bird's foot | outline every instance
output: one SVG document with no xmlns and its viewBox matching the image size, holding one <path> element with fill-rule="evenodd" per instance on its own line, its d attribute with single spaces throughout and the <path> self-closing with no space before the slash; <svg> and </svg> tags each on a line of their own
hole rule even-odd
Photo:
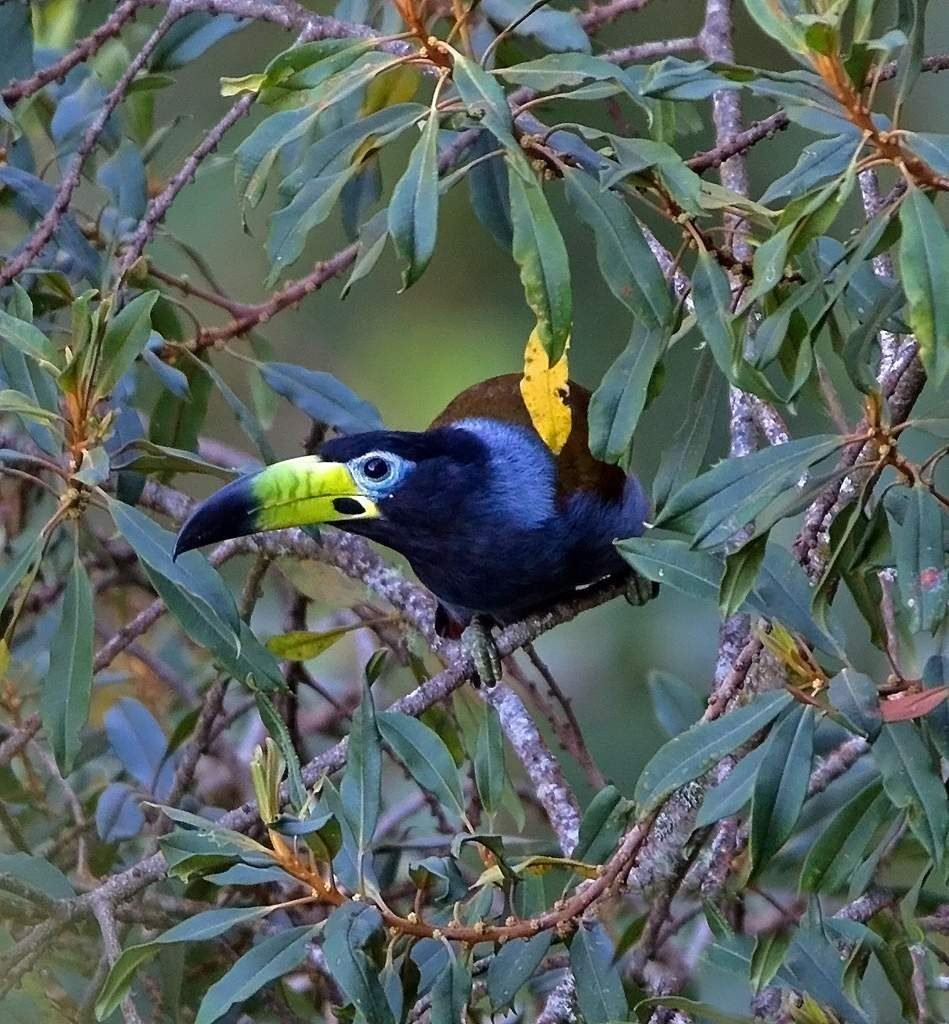
<svg viewBox="0 0 949 1024">
<path fill-rule="evenodd" d="M 628 578 L 624 595 L 628 603 L 634 606 L 642 606 L 658 595 L 659 585 L 643 576 L 637 572 L 633 571 Z"/>
<path fill-rule="evenodd" d="M 482 618 L 475 616 L 462 633 L 461 639 L 463 647 L 475 664 L 477 683 L 490 688 L 496 685 L 502 677 L 503 668 L 499 651 L 492 635 L 489 623 Z"/>
</svg>

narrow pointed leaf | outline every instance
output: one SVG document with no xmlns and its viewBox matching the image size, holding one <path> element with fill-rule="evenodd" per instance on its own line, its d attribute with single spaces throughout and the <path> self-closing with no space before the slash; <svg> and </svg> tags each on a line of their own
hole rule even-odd
<svg viewBox="0 0 949 1024">
<path fill-rule="evenodd" d="M 439 194 L 436 144 L 439 130 L 439 119 L 433 112 L 423 126 L 421 136 L 412 151 L 405 172 L 394 187 L 388 209 L 388 228 L 398 253 L 408 264 L 403 273 L 403 291 L 415 283 L 427 267 L 434 251 L 437 229 Z"/>
</svg>

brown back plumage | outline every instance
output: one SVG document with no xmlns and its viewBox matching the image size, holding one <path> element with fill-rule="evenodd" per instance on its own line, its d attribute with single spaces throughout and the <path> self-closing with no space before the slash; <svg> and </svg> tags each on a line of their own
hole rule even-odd
<svg viewBox="0 0 949 1024">
<path fill-rule="evenodd" d="M 570 381 L 568 402 L 572 412 L 572 429 L 566 444 L 556 458 L 560 493 L 567 494 L 576 490 L 593 490 L 609 500 L 620 500 L 626 476 L 620 468 L 597 461 L 590 452 L 587 413 L 591 394 L 580 385 Z M 519 390 L 520 374 L 504 374 L 478 383 L 461 392 L 431 424 L 432 428 L 446 426 L 466 418 L 485 417 L 512 423 L 535 430 Z"/>
</svg>

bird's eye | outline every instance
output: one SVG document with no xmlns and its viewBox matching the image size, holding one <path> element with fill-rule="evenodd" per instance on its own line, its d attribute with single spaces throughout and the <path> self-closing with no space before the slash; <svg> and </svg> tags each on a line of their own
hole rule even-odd
<svg viewBox="0 0 949 1024">
<path fill-rule="evenodd" d="M 373 481 L 378 482 L 387 478 L 393 470 L 390 464 L 386 459 L 379 456 L 373 456 L 366 460 L 362 467 L 362 471 L 367 478 Z"/>
</svg>

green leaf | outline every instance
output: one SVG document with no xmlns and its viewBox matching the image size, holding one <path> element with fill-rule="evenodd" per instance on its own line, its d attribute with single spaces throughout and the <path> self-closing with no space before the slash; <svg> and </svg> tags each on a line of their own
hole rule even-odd
<svg viewBox="0 0 949 1024">
<path fill-rule="evenodd" d="M 194 604 L 202 609 L 204 617 L 214 630 L 230 643 L 235 654 L 240 650 L 239 636 L 241 623 L 233 597 L 217 573 L 209 564 L 204 556 L 196 552 L 186 552 L 175 561 L 172 557 L 176 535 L 162 529 L 143 512 L 110 498 L 107 503 L 115 525 L 146 568 L 195 599 Z"/>
<path fill-rule="evenodd" d="M 655 524 L 692 533 L 694 545 L 704 548 L 726 544 L 738 538 L 745 543 L 769 529 L 789 507 L 778 502 L 792 492 L 804 474 L 831 454 L 844 446 L 847 439 L 836 435 L 817 435 L 770 447 L 743 457 L 727 459 L 689 483 L 672 496 L 657 518 Z"/>
<path fill-rule="evenodd" d="M 577 844 L 571 855 L 578 861 L 586 863 L 603 863 L 613 851 L 620 834 L 633 809 L 632 802 L 623 797 L 615 786 L 607 785 L 596 793 L 584 812 L 580 825 Z"/>
<path fill-rule="evenodd" d="M 699 598 L 717 602 L 723 568 L 722 560 L 707 552 L 694 550 L 684 541 L 646 537 L 626 539 L 616 542 L 617 551 L 638 572 L 647 578 Z"/>
<path fill-rule="evenodd" d="M 911 721 L 884 725 L 872 748 L 873 758 L 883 778 L 884 789 L 895 807 L 908 810 L 910 825 L 918 840 L 937 864 L 941 863 L 945 855 L 946 839 L 949 828 L 949 813 L 947 809 L 945 788 L 931 753 L 916 726 Z"/>
<path fill-rule="evenodd" d="M 921 190 L 911 186 L 901 204 L 899 218 L 902 231 L 899 250 L 902 281 L 909 305 L 909 320 L 918 342 L 920 357 L 935 388 L 941 387 L 949 370 L 949 290 L 945 286 L 945 272 L 949 262 L 949 237 L 939 212 Z"/>
<path fill-rule="evenodd" d="M 935 171 L 941 175 L 949 175 L 949 134 L 903 131 L 902 140 L 915 154 L 921 158 Z"/>
<path fill-rule="evenodd" d="M 769 692 L 760 695 L 750 704 L 711 721 L 698 723 L 660 748 L 643 769 L 636 786 L 635 795 L 637 803 L 644 813 L 658 805 L 669 793 L 700 776 L 723 757 L 739 747 L 770 722 L 794 699 L 787 692 Z"/>
<path fill-rule="evenodd" d="M 381 805 L 382 746 L 373 699 L 369 685 L 365 682 L 361 704 L 353 716 L 349 740 L 347 764 L 340 788 L 340 794 L 357 843 L 357 868 L 361 887 L 365 880 L 364 865 L 366 856 L 370 849 Z"/>
<path fill-rule="evenodd" d="M 504 90 L 494 76 L 482 69 L 478 63 L 456 51 L 452 51 L 453 61 L 452 81 L 469 114 L 482 123 L 509 152 L 522 156 L 522 152 L 514 137 L 512 116 Z"/>
<path fill-rule="evenodd" d="M 878 734 L 882 723 L 879 694 L 875 683 L 866 675 L 846 667 L 831 679 L 828 689 L 828 695 L 833 706 L 845 716 L 854 727 L 872 741 Z"/>
<path fill-rule="evenodd" d="M 316 118 L 310 110 L 304 109 L 283 111 L 272 115 L 259 124 L 235 150 L 234 165 L 235 186 L 244 206 L 256 207 L 264 193 L 268 176 L 280 152 L 283 148 L 302 136 L 311 128 Z"/>
<path fill-rule="evenodd" d="M 791 53 L 807 53 L 807 46 L 804 39 L 804 31 L 800 24 L 788 14 L 784 3 L 773 0 L 745 0 L 745 7 L 760 29 L 783 45 Z"/>
<path fill-rule="evenodd" d="M 27 355 L 55 369 L 60 361 L 60 353 L 40 330 L 30 323 L 0 309 L 0 338 Z"/>
<path fill-rule="evenodd" d="M 365 950 L 372 939 L 382 937 L 382 918 L 377 909 L 365 903 L 348 902 L 333 912 L 326 923 L 324 950 L 332 976 L 358 1011 L 370 1024 L 395 1024 L 379 978 L 379 970 Z"/>
<path fill-rule="evenodd" d="M 455 1024 L 459 1021 L 463 1020 L 470 996 L 472 985 L 472 978 L 470 970 L 465 962 L 457 956 L 451 945 L 447 944 L 449 962 L 437 977 L 432 988 L 432 1001 L 430 1013 L 431 1024 Z"/>
<path fill-rule="evenodd" d="M 725 779 L 706 791 L 695 822 L 697 828 L 703 828 L 715 822 L 738 813 L 751 799 L 757 774 L 766 753 L 767 744 L 762 743 L 743 757 Z"/>
<path fill-rule="evenodd" d="M 267 288 L 273 287 L 282 272 L 295 263 L 303 251 L 307 237 L 313 228 L 321 224 L 330 216 L 344 188 L 359 172 L 359 165 L 355 163 L 343 169 L 308 180 L 288 204 L 272 215 L 267 243 L 267 253 L 272 267 L 264 283 Z"/>
<path fill-rule="evenodd" d="M 475 779 L 480 799 L 486 813 L 493 816 L 501 809 L 504 793 L 507 786 L 507 772 L 505 764 L 503 735 L 497 711 L 491 705 L 485 705 L 477 738 L 474 760 Z"/>
<path fill-rule="evenodd" d="M 789 971 L 796 985 L 812 996 L 822 1005 L 833 1011 L 841 1020 L 853 1024 L 870 1024 L 868 1017 L 845 996 L 843 990 L 843 963 L 837 950 L 822 933 L 802 929 L 795 935 L 790 947 L 785 969 Z"/>
<path fill-rule="evenodd" d="M 277 745 L 287 767 L 290 804 L 299 812 L 307 803 L 307 791 L 303 781 L 300 763 L 292 737 L 284 720 L 266 693 L 255 691 L 255 699 L 261 720 L 270 736 Z"/>
<path fill-rule="evenodd" d="M 419 139 L 412 151 L 405 171 L 394 187 L 388 208 L 388 228 L 398 253 L 409 264 L 403 272 L 402 291 L 416 282 L 427 266 L 433 254 L 436 240 L 439 196 L 437 154 L 439 117 L 433 112 L 426 121 Z"/>
<path fill-rule="evenodd" d="M 890 802 L 883 792 L 881 782 L 874 781 L 845 804 L 821 829 L 814 843 L 808 852 L 801 869 L 799 887 L 802 891 L 832 893 L 848 883 L 863 857 L 864 850 L 881 824 L 892 814 Z"/>
<path fill-rule="evenodd" d="M 686 413 L 671 440 L 663 449 L 653 485 L 653 504 L 658 509 L 662 509 L 671 495 L 696 476 L 706 456 L 726 382 L 722 374 L 718 373 L 708 350 L 704 349 L 698 357 L 690 391 Z"/>
<path fill-rule="evenodd" d="M 629 1009 L 618 967 L 614 959 L 614 950 L 608 934 L 602 924 L 581 922 L 570 942 L 570 966 L 576 983 L 577 1001 L 586 1024 L 606 1024 L 611 1021 L 626 1020 Z"/>
<path fill-rule="evenodd" d="M 62 775 L 66 777 L 71 771 L 80 746 L 80 734 L 88 719 L 92 681 L 94 626 L 92 589 L 88 575 L 76 550 L 66 583 L 60 624 L 51 641 L 49 669 L 43 687 L 41 706 L 43 727 Z"/>
<path fill-rule="evenodd" d="M 213 476 L 228 482 L 238 475 L 235 471 L 207 461 L 191 452 L 154 443 L 143 438 L 139 438 L 121 447 L 112 457 L 112 468 L 116 470 L 133 470 L 145 473 L 194 473 Z"/>
<path fill-rule="evenodd" d="M 537 329 L 551 366 L 560 360 L 569 339 L 572 321 L 572 300 L 568 258 L 564 242 L 541 186 L 529 168 L 523 170 L 509 162 L 509 191 L 513 232 L 512 251 L 514 259 L 518 265 L 527 303 L 537 317 Z"/>
<path fill-rule="evenodd" d="M 935 632 L 945 617 L 949 595 L 949 577 L 947 573 L 944 541 L 945 525 L 945 511 L 928 488 L 920 483 L 911 488 L 900 488 L 887 494 L 886 506 L 891 524 L 890 531 L 896 558 L 897 578 L 901 600 L 908 613 L 909 627 L 913 633 L 925 631 Z M 897 518 L 900 497 L 906 497 L 901 523 Z"/>
<path fill-rule="evenodd" d="M 54 413 L 33 403 L 27 396 L 18 391 L 8 389 L 0 391 L 0 413 L 14 414 L 49 424 L 59 424 L 61 417 Z"/>
<path fill-rule="evenodd" d="M 628 457 L 635 430 L 649 395 L 649 386 L 668 339 L 668 328 L 648 328 L 636 319 L 627 347 L 608 370 L 591 399 L 589 409 L 589 448 L 594 457 L 604 462 L 621 463 Z"/>
<path fill-rule="evenodd" d="M 567 167 L 564 172 L 568 197 L 580 217 L 595 233 L 598 262 L 602 277 L 616 298 L 630 309 L 646 327 L 671 329 L 675 305 L 670 287 L 627 204 L 614 193 L 603 190 L 596 181 L 583 171 Z"/>
<path fill-rule="evenodd" d="M 344 433 L 357 433 L 381 429 L 382 424 L 378 411 L 369 403 L 361 399 L 347 387 L 329 373 L 309 370 L 299 366 L 276 362 L 257 363 L 266 382 L 277 392 L 312 418 L 315 422 L 324 423 Z"/>
<path fill-rule="evenodd" d="M 67 900 L 73 898 L 76 894 L 72 885 L 59 868 L 43 858 L 25 853 L 20 852 L 9 854 L 0 854 L 0 875 L 9 875 L 19 880 L 38 892 L 54 900 Z"/>
<path fill-rule="evenodd" d="M 504 944 L 489 965 L 486 982 L 489 1001 L 494 1012 L 500 1011 L 512 1004 L 517 993 L 532 976 L 546 955 L 554 937 L 552 931 L 543 931 L 529 938 L 510 940 Z"/>
<path fill-rule="evenodd" d="M 749 846 L 754 872 L 759 873 L 790 837 L 796 825 L 807 794 L 814 743 L 814 708 L 797 706 L 773 728 L 766 742 L 766 752 L 756 775 L 752 798 Z"/>
<path fill-rule="evenodd" d="M 126 948 L 110 969 L 96 1002 L 95 1011 L 98 1020 L 103 1021 L 114 1012 L 128 992 L 135 975 L 140 966 L 157 953 L 162 945 L 184 942 L 204 941 L 219 936 L 238 924 L 258 919 L 272 912 L 276 907 L 237 908 L 215 909 L 199 913 L 181 922 L 148 942 Z"/>
<path fill-rule="evenodd" d="M 719 607 L 722 617 L 726 619 L 734 615 L 743 604 L 754 586 L 760 568 L 764 560 L 767 543 L 767 535 L 762 535 L 726 557 L 724 574 L 721 582 L 719 594 Z"/>
<path fill-rule="evenodd" d="M 608 60 L 581 53 L 559 53 L 546 55 L 538 59 L 519 62 L 511 66 L 495 69 L 495 74 L 515 84 L 528 86 L 536 91 L 541 92 L 577 87 L 591 81 L 614 81 L 625 90 L 630 90 L 631 85 L 622 68 Z"/>
<path fill-rule="evenodd" d="M 852 136 L 841 135 L 833 138 L 820 139 L 804 148 L 793 169 L 771 183 L 759 201 L 765 205 L 772 205 L 776 200 L 797 197 L 830 180 L 840 177 L 849 166 L 859 141 Z"/>
<path fill-rule="evenodd" d="M 694 688 L 677 677 L 663 671 L 653 670 L 647 675 L 647 684 L 657 720 L 667 734 L 672 737 L 685 731 L 701 718 L 706 705 Z"/>
<path fill-rule="evenodd" d="M 447 747 L 439 735 L 416 718 L 396 711 L 389 711 L 378 717 L 378 726 L 382 739 L 402 762 L 422 789 L 436 798 L 442 807 L 450 808 L 462 821 L 466 821 L 465 806 L 457 767 Z"/>
<path fill-rule="evenodd" d="M 131 301 L 117 314 L 110 319 L 106 327 L 98 357 L 96 378 L 94 382 L 94 395 L 101 398 L 109 394 L 119 380 L 132 366 L 136 358 L 144 349 L 152 333 L 151 314 L 160 293 L 153 290 L 141 294 Z"/>
<path fill-rule="evenodd" d="M 287 929 L 264 939 L 241 957 L 205 994 L 198 1008 L 195 1024 L 212 1024 L 225 1014 L 232 1006 L 248 999 L 265 986 L 293 970 L 305 959 L 308 945 L 316 930 L 311 924 Z"/>
</svg>

